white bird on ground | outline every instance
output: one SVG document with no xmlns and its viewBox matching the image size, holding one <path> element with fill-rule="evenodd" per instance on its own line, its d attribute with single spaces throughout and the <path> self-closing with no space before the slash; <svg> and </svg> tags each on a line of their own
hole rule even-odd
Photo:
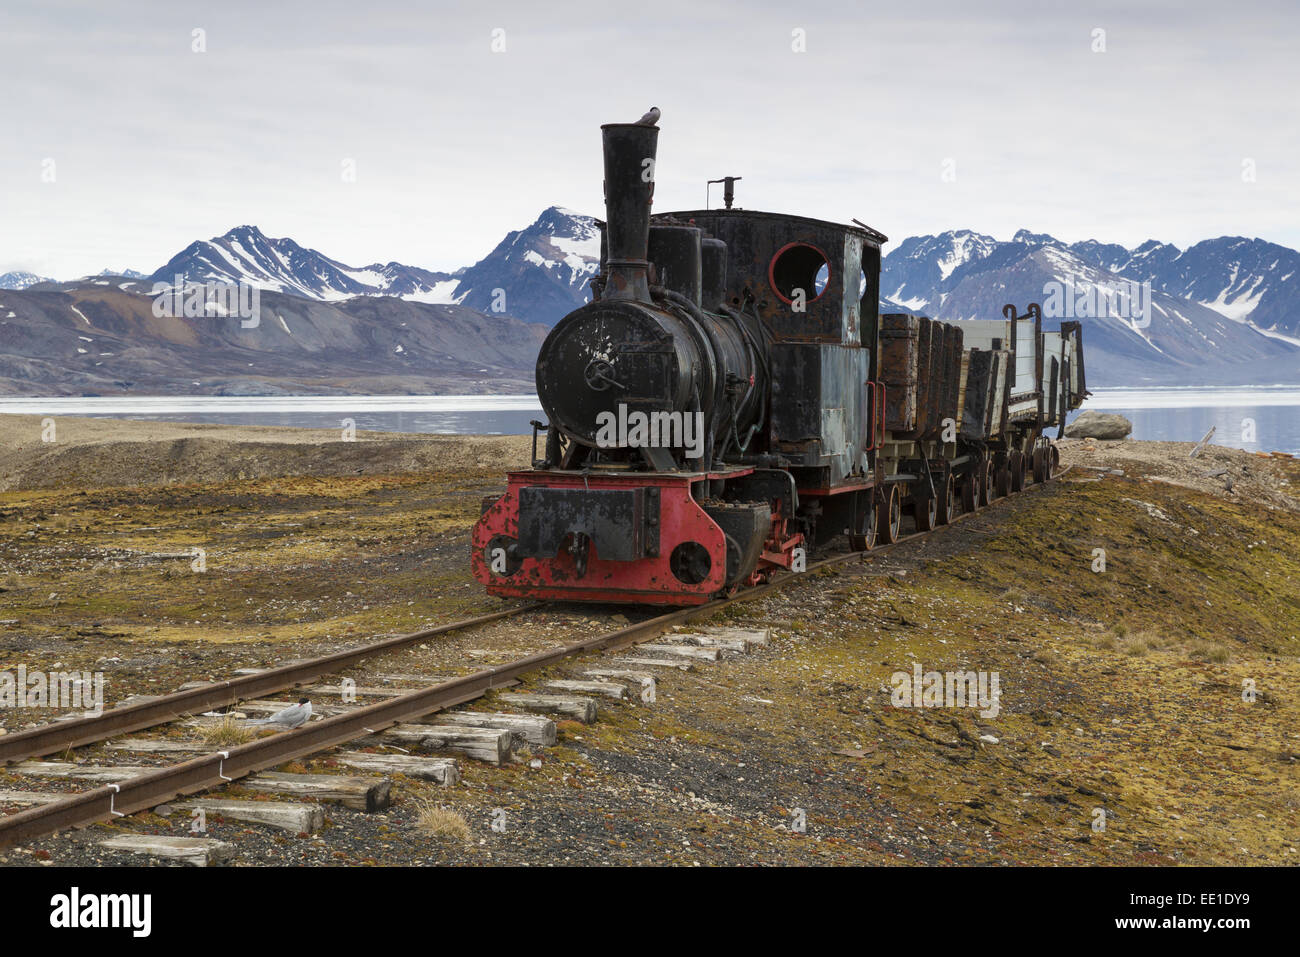
<svg viewBox="0 0 1300 957">
<path fill-rule="evenodd" d="M 293 729 L 300 727 L 308 721 L 312 714 L 312 706 L 309 698 L 303 698 L 296 704 L 288 707 L 266 718 L 250 721 L 250 725 L 265 726 L 273 726 L 278 728 Z"/>
</svg>

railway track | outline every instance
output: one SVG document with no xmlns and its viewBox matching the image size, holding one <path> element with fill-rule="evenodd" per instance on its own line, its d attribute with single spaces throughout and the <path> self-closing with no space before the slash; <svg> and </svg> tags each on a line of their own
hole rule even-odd
<svg viewBox="0 0 1300 957">
<path fill-rule="evenodd" d="M 32 764 L 31 759 L 105 742 L 124 733 L 191 719 L 194 715 L 241 704 L 255 705 L 262 696 L 301 687 L 371 659 L 408 650 L 432 638 L 478 628 L 548 607 L 535 603 L 432 627 L 319 657 L 110 709 L 99 715 L 52 723 L 0 738 L 0 764 L 57 775 L 79 780 L 107 780 L 102 786 L 65 795 L 44 795 L 36 806 L 0 817 L 0 848 L 154 808 L 177 799 L 229 784 L 289 762 L 398 729 L 406 742 L 452 745 L 447 727 L 405 724 L 439 714 L 515 683 L 538 670 L 591 653 L 616 651 L 650 641 L 676 626 L 707 617 L 732 604 L 757 598 L 817 571 L 883 555 L 903 545 L 938 534 L 985 510 L 987 506 L 956 514 L 949 523 L 928 531 L 917 531 L 866 551 L 841 553 L 810 563 L 803 573 L 783 573 L 771 581 L 701 605 L 676 610 L 447 680 L 406 676 L 410 680 L 436 682 L 411 689 L 393 689 L 384 700 L 343 709 L 326 707 L 326 716 L 298 728 L 228 747 L 198 744 L 188 750 L 205 752 L 172 764 L 146 768 Z M 479 726 L 486 734 L 465 733 L 461 753 L 481 757 L 485 740 L 491 748 L 492 731 L 501 734 L 507 756 L 522 722 L 535 729 L 546 723 L 536 713 L 559 715 L 574 702 L 589 702 L 592 718 L 597 708 L 593 699 L 566 694 L 521 696 L 532 716 L 453 715 L 461 727 Z M 597 694 L 619 687 L 613 677 L 639 674 L 629 667 L 596 669 L 601 681 L 568 683 L 578 692 L 595 689 Z M 288 774 L 261 782 L 280 793 L 303 794 L 324 793 Z M 386 761 L 368 759 L 356 753 L 353 766 L 381 769 Z M 728 648 L 728 639 L 698 635 L 693 637 L 715 647 Z M 657 645 L 654 654 L 670 658 L 658 665 L 672 664 L 672 646 Z M 1044 487 L 1070 471 L 1066 468 L 1045 483 L 1028 485 L 1024 492 Z M 0 793 L 0 803 L 20 798 L 23 792 Z M 362 787 L 363 803 L 374 804 L 374 792 Z M 445 771 L 444 784 L 456 780 L 460 774 Z M 394 769 L 400 770 L 401 756 L 393 756 Z"/>
</svg>

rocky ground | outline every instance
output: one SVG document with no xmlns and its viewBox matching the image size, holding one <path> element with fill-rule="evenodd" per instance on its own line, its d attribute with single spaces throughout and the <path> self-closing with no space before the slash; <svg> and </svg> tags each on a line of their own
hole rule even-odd
<svg viewBox="0 0 1300 957">
<path fill-rule="evenodd" d="M 464 762 L 465 780 L 453 789 L 397 778 L 397 804 L 381 815 L 334 809 L 317 839 L 213 820 L 209 834 L 237 845 L 236 864 L 902 863 L 1298 863 L 1300 705 L 1300 463 L 1211 447 L 1188 464 L 1190 445 L 1067 440 L 1061 450 L 1072 470 L 1060 483 L 1026 492 L 927 539 L 730 608 L 717 623 L 772 627 L 771 647 L 662 677 L 656 703 L 607 707 L 597 725 L 562 724 L 560 745 L 502 769 Z M 110 704 L 130 694 L 163 690 L 500 607 L 468 578 L 466 538 L 482 497 L 502 487 L 501 470 L 527 461 L 527 439 L 363 438 L 338 451 L 289 430 L 207 429 L 153 423 L 121 426 L 68 424 L 66 448 L 0 458 L 0 634 L 0 669 L 104 670 Z M 608 627 L 636 610 L 562 605 L 517 625 L 433 641 L 411 653 L 420 668 L 451 674 Z M 894 707 L 895 674 L 929 670 L 998 673 L 1002 697 L 996 716 L 968 707 Z M 129 863 L 94 844 L 114 830 L 185 834 L 184 816 L 141 815 L 0 853 L 0 864 Z M 427 834 L 415 821 L 422 805 L 451 809 L 468 825 L 468 839 Z M 10 731 L 53 715 L 16 708 L 0 714 Z M 199 468 L 190 467 L 186 441 L 211 442 Z M 173 557 L 197 546 L 205 551 L 206 572 Z M 49 786 L 3 774 L 0 789 Z M 356 455 L 354 470 L 328 467 L 337 453 Z M 568 674 L 593 666 L 594 658 L 550 671 Z M 291 769 L 332 770 L 327 757 Z M 1199 473 L 1223 469 L 1234 487 Z M 11 418 L 0 430 L 31 428 Z"/>
</svg>

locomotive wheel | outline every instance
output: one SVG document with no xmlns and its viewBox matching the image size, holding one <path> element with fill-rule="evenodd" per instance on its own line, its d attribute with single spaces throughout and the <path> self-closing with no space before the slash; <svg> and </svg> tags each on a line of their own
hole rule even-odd
<svg viewBox="0 0 1300 957">
<path fill-rule="evenodd" d="M 912 508 L 917 531 L 925 532 L 932 531 L 936 525 L 938 508 L 937 497 L 931 497 L 924 499 L 914 499 Z"/>
<path fill-rule="evenodd" d="M 892 544 L 898 540 L 901 521 L 901 507 L 899 490 L 896 485 L 889 485 L 882 494 L 884 499 L 877 505 L 876 527 L 879 540 L 885 544 Z"/>
<path fill-rule="evenodd" d="M 1011 492 L 1021 492 L 1025 485 L 1025 456 L 1019 452 L 1012 452 L 1008 458 L 1007 466 L 1009 474 Z"/>
<path fill-rule="evenodd" d="M 877 507 L 868 508 L 866 520 L 866 527 L 862 534 L 850 534 L 848 537 L 850 548 L 855 551 L 868 551 L 874 547 L 877 535 L 878 516 Z"/>
<path fill-rule="evenodd" d="M 992 460 L 986 460 L 981 467 L 981 475 L 979 483 L 979 496 L 981 506 L 989 506 L 996 497 L 996 479 L 997 471 Z"/>
<path fill-rule="evenodd" d="M 961 492 L 962 510 L 967 513 L 975 511 L 979 505 L 979 478 L 974 472 L 965 477 L 961 484 Z"/>
</svg>

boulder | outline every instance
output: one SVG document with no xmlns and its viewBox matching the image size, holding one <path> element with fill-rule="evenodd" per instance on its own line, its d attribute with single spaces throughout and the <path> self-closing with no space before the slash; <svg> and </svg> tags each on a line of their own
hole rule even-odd
<svg viewBox="0 0 1300 957">
<path fill-rule="evenodd" d="M 1132 431 L 1132 423 L 1125 417 L 1117 414 L 1101 413 L 1091 410 L 1086 410 L 1073 422 L 1066 427 L 1065 436 L 1072 438 L 1091 438 L 1105 440 L 1120 440 L 1128 436 Z"/>
</svg>

